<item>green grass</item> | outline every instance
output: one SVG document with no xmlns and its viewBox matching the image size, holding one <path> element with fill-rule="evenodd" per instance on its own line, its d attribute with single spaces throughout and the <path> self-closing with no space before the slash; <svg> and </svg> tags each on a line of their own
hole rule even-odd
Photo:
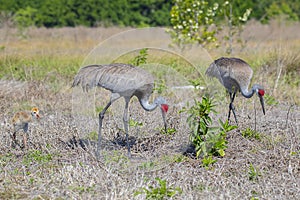
<svg viewBox="0 0 300 200">
<path fill-rule="evenodd" d="M 29 80 L 46 80 L 50 83 L 56 82 L 58 80 L 70 80 L 77 72 L 81 64 L 83 58 L 77 56 L 75 57 L 71 55 L 67 56 L 53 55 L 42 55 L 38 56 L 24 57 L 20 55 L 0 55 L 0 78 L 31 81 Z"/>
<path fill-rule="evenodd" d="M 254 139 L 260 141 L 262 140 L 262 134 L 256 131 L 249 128 L 247 128 L 241 132 L 242 136 L 249 139 Z"/>
<path fill-rule="evenodd" d="M 180 195 L 182 193 L 182 189 L 179 188 L 181 187 L 176 187 L 168 186 L 167 181 L 159 178 L 158 177 L 154 179 L 157 181 L 157 186 L 149 185 L 148 188 L 143 187 L 138 190 L 134 193 L 134 196 L 139 196 L 137 195 L 145 194 L 146 195 L 146 199 L 161 200 L 168 198 L 169 198 Z"/>
</svg>

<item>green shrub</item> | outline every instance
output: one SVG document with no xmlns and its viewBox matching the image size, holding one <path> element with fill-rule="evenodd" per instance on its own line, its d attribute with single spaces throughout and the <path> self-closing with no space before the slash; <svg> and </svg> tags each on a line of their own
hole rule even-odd
<svg viewBox="0 0 300 200">
<path fill-rule="evenodd" d="M 212 100 L 208 97 L 203 97 L 201 102 L 196 100 L 194 105 L 189 108 L 184 108 L 181 112 L 187 112 L 189 115 L 187 119 L 187 122 L 191 130 L 190 140 L 194 148 L 195 148 L 196 158 L 200 156 L 207 158 L 210 156 L 221 156 L 221 157 L 225 156 L 225 151 L 227 147 L 226 133 L 238 127 L 234 126 L 228 124 L 227 120 L 224 124 L 220 119 L 219 121 L 220 127 L 212 127 L 212 120 L 209 113 L 213 112 L 215 113 L 217 112 L 213 109 L 215 106 Z"/>
</svg>

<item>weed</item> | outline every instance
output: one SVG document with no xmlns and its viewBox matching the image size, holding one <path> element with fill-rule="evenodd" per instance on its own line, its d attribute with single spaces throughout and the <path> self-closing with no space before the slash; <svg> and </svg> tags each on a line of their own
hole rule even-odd
<svg viewBox="0 0 300 200">
<path fill-rule="evenodd" d="M 241 133 L 244 138 L 248 138 L 251 139 L 251 138 L 255 139 L 259 141 L 261 141 L 262 137 L 261 133 L 258 132 L 249 128 L 246 128 L 246 129 L 241 132 Z"/>
<path fill-rule="evenodd" d="M 299 154 L 300 154 L 300 150 L 298 151 L 291 151 L 290 154 L 291 156 L 295 156 Z"/>
<path fill-rule="evenodd" d="M 35 180 L 34 178 L 30 178 L 29 180 L 29 184 L 33 185 L 32 184 L 36 181 Z"/>
<path fill-rule="evenodd" d="M 212 100 L 208 97 L 203 97 L 201 102 L 195 100 L 195 105 L 194 105 L 188 109 L 184 108 L 181 112 L 187 112 L 189 115 L 187 119 L 188 124 L 192 131 L 190 136 L 190 140 L 192 144 L 195 148 L 196 154 L 197 159 L 200 155 L 204 157 L 211 156 L 225 156 L 225 150 L 227 147 L 226 133 L 238 127 L 236 126 L 228 125 L 228 121 L 224 123 L 219 119 L 220 127 L 211 127 L 212 120 L 209 113 L 213 112 L 216 113 L 213 109 L 215 105 L 214 105 Z M 204 159 L 205 163 L 207 161 Z M 206 165 L 206 163 L 203 164 Z"/>
<path fill-rule="evenodd" d="M 272 106 L 270 105 L 274 105 L 274 106 L 279 104 L 279 102 L 274 98 L 276 97 L 266 94 L 265 95 L 265 100 L 266 104 Z"/>
<path fill-rule="evenodd" d="M 162 200 L 162 199 L 174 197 L 177 194 L 181 194 L 182 192 L 182 190 L 178 187 L 175 188 L 171 187 L 167 187 L 167 181 L 159 178 L 155 178 L 155 179 L 158 183 L 158 187 L 150 186 L 147 187 L 150 189 L 144 188 L 144 187 L 134 193 L 134 197 L 135 196 L 142 194 L 146 194 L 146 199 L 151 199 Z"/>
<path fill-rule="evenodd" d="M 159 94 L 162 94 L 165 90 L 166 92 L 167 87 L 165 81 L 166 80 L 160 79 L 156 81 L 155 80 L 155 85 L 153 90 L 155 91 Z"/>
<path fill-rule="evenodd" d="M 162 127 L 160 132 L 163 134 L 168 135 L 173 135 L 177 130 L 174 128 L 167 128 L 167 131 L 165 131 L 164 127 L 163 129 Z"/>
<path fill-rule="evenodd" d="M 86 192 L 89 193 L 93 193 L 95 190 L 95 185 L 87 187 L 81 186 L 71 186 L 70 189 L 74 191 L 76 191 L 80 194 L 82 194 Z"/>
<path fill-rule="evenodd" d="M 138 122 L 132 119 L 129 119 L 129 126 L 132 127 L 136 127 L 141 126 L 139 127 L 143 126 L 143 123 L 142 122 Z"/>
<path fill-rule="evenodd" d="M 251 162 L 249 168 L 248 173 L 249 179 L 250 181 L 254 181 L 258 180 L 258 177 L 262 175 L 261 174 L 259 170 L 255 167 L 254 167 L 252 163 Z"/>
<path fill-rule="evenodd" d="M 212 156 L 213 155 L 208 155 L 210 156 L 205 156 L 202 160 L 202 166 L 206 168 L 207 169 L 209 169 L 209 165 L 210 166 L 216 162 L 215 158 L 214 160 Z"/>
<path fill-rule="evenodd" d="M 256 196 L 258 196 L 258 192 L 257 192 L 254 190 L 251 191 L 252 197 L 251 196 L 250 200 L 258 200 L 260 199 Z"/>
<path fill-rule="evenodd" d="M 141 49 L 139 52 L 139 55 L 138 55 L 131 60 L 130 63 L 131 64 L 135 66 L 140 66 L 138 65 L 146 64 L 147 62 L 148 50 L 147 48 L 143 48 L 145 49 Z"/>
<path fill-rule="evenodd" d="M 89 133 L 87 138 L 91 140 L 96 141 L 98 140 L 98 133 L 95 131 L 93 131 Z"/>
<path fill-rule="evenodd" d="M 0 166 L 3 167 L 7 165 L 9 163 L 13 161 L 13 154 L 9 153 L 2 155 L 0 155 Z"/>
<path fill-rule="evenodd" d="M 162 157 L 162 160 L 167 161 L 167 163 L 179 163 L 187 161 L 188 159 L 187 157 L 179 153 L 180 154 L 170 155 L 166 155 Z"/>
<path fill-rule="evenodd" d="M 104 159 L 106 164 L 111 163 L 117 163 L 121 166 L 119 167 L 124 166 L 124 167 L 126 166 L 128 161 L 128 157 L 123 155 L 121 152 L 117 151 L 113 151 L 109 152 L 109 154 L 104 154 Z M 111 154 L 112 152 L 112 156 Z"/>
<path fill-rule="evenodd" d="M 30 151 L 27 155 L 25 155 L 23 159 L 23 163 L 27 166 L 29 166 L 31 163 L 36 162 L 40 164 L 49 162 L 51 161 L 53 156 L 52 154 L 44 153 L 39 150 L 32 150 L 34 151 Z"/>
<path fill-rule="evenodd" d="M 147 162 L 145 162 L 140 165 L 139 167 L 143 169 L 153 169 L 155 165 L 155 162 L 151 161 Z"/>
</svg>

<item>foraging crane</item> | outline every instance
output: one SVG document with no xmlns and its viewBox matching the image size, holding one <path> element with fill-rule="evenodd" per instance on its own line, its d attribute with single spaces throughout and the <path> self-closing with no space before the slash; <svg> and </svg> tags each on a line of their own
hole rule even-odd
<svg viewBox="0 0 300 200">
<path fill-rule="evenodd" d="M 40 119 L 39 110 L 38 108 L 34 107 L 33 106 L 30 113 L 23 111 L 15 113 L 11 121 L 12 124 L 14 129 L 12 137 L 13 142 L 16 143 L 16 134 L 19 130 L 23 129 L 24 133 L 23 134 L 23 145 L 25 149 L 27 145 L 27 138 L 28 124 L 34 120 L 39 119 Z"/>
<path fill-rule="evenodd" d="M 250 67 L 246 62 L 241 59 L 237 58 L 227 58 L 221 57 L 213 62 L 206 71 L 206 75 L 217 78 L 224 87 L 226 88 L 230 95 L 230 100 L 228 118 L 229 122 L 231 110 L 232 111 L 236 122 L 238 124 L 233 103 L 236 94 L 239 90 L 244 97 L 248 98 L 252 97 L 255 92 L 258 96 L 262 107 L 263 114 L 265 114 L 264 101 L 263 97 L 265 92 L 262 86 L 254 84 L 249 92 L 248 89 L 253 73 L 252 69 Z"/>
<path fill-rule="evenodd" d="M 104 108 L 99 114 L 98 140 L 97 151 L 97 156 L 99 156 L 101 141 L 101 134 L 102 122 L 106 111 L 111 105 L 115 101 L 121 97 L 124 97 L 125 101 L 125 107 L 123 117 L 124 128 L 126 133 L 126 139 L 128 152 L 128 156 L 131 157 L 129 141 L 128 140 L 128 105 L 130 100 L 133 96 L 137 97 L 142 107 L 147 111 L 153 111 L 157 107 L 161 107 L 162 115 L 165 131 L 167 130 L 167 126 L 165 116 L 168 110 L 168 106 L 165 99 L 162 97 L 157 97 L 151 105 L 149 102 L 149 98 L 153 90 L 154 84 L 154 80 L 153 76 L 144 70 L 140 68 L 128 64 L 114 63 L 116 64 L 98 65 L 91 65 L 81 68 L 75 77 L 73 82 L 72 87 L 79 85 L 81 85 L 84 91 L 86 91 L 92 87 L 99 86 L 111 91 L 111 95 L 110 100 Z"/>
</svg>

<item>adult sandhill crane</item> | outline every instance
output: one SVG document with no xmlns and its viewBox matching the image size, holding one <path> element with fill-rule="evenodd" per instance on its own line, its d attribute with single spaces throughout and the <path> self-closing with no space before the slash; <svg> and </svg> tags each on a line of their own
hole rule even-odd
<svg viewBox="0 0 300 200">
<path fill-rule="evenodd" d="M 253 73 L 252 69 L 250 67 L 246 62 L 241 59 L 237 58 L 227 58 L 221 57 L 213 62 L 206 71 L 206 75 L 217 78 L 224 87 L 226 88 L 230 95 L 230 100 L 228 118 L 229 122 L 231 110 L 233 112 L 236 123 L 238 123 L 233 102 L 236 94 L 239 90 L 244 97 L 248 98 L 252 97 L 255 92 L 258 96 L 262 107 L 263 114 L 265 114 L 264 101 L 263 97 L 265 92 L 262 86 L 254 84 L 249 92 L 248 89 Z"/>
<path fill-rule="evenodd" d="M 126 133 L 126 139 L 128 152 L 128 156 L 131 157 L 129 141 L 128 140 L 128 105 L 130 100 L 133 96 L 137 97 L 142 107 L 147 111 L 153 111 L 155 108 L 160 107 L 162 114 L 163 121 L 165 130 L 166 132 L 167 126 L 165 116 L 168 110 L 168 106 L 165 99 L 162 97 L 157 97 L 151 105 L 149 102 L 149 98 L 153 90 L 154 84 L 154 80 L 153 76 L 144 70 L 140 68 L 128 64 L 114 63 L 115 64 L 97 65 L 92 65 L 81 68 L 75 77 L 73 82 L 72 87 L 76 86 L 80 84 L 85 92 L 92 87 L 99 86 L 111 91 L 111 95 L 110 100 L 104 108 L 99 114 L 98 140 L 97 151 L 97 156 L 100 156 L 101 134 L 102 122 L 106 111 L 111 105 L 115 101 L 121 97 L 124 97 L 125 101 L 125 107 L 123 117 L 124 128 Z"/>
<path fill-rule="evenodd" d="M 23 136 L 23 145 L 25 149 L 27 145 L 27 138 L 28 124 L 34 120 L 38 119 L 40 118 L 39 113 L 39 109 L 35 107 L 33 107 L 30 113 L 25 111 L 18 112 L 14 114 L 13 119 L 12 117 L 11 122 L 12 124 L 14 129 L 12 137 L 13 142 L 16 143 L 16 133 L 20 130 L 22 129 L 24 131 Z"/>
</svg>

